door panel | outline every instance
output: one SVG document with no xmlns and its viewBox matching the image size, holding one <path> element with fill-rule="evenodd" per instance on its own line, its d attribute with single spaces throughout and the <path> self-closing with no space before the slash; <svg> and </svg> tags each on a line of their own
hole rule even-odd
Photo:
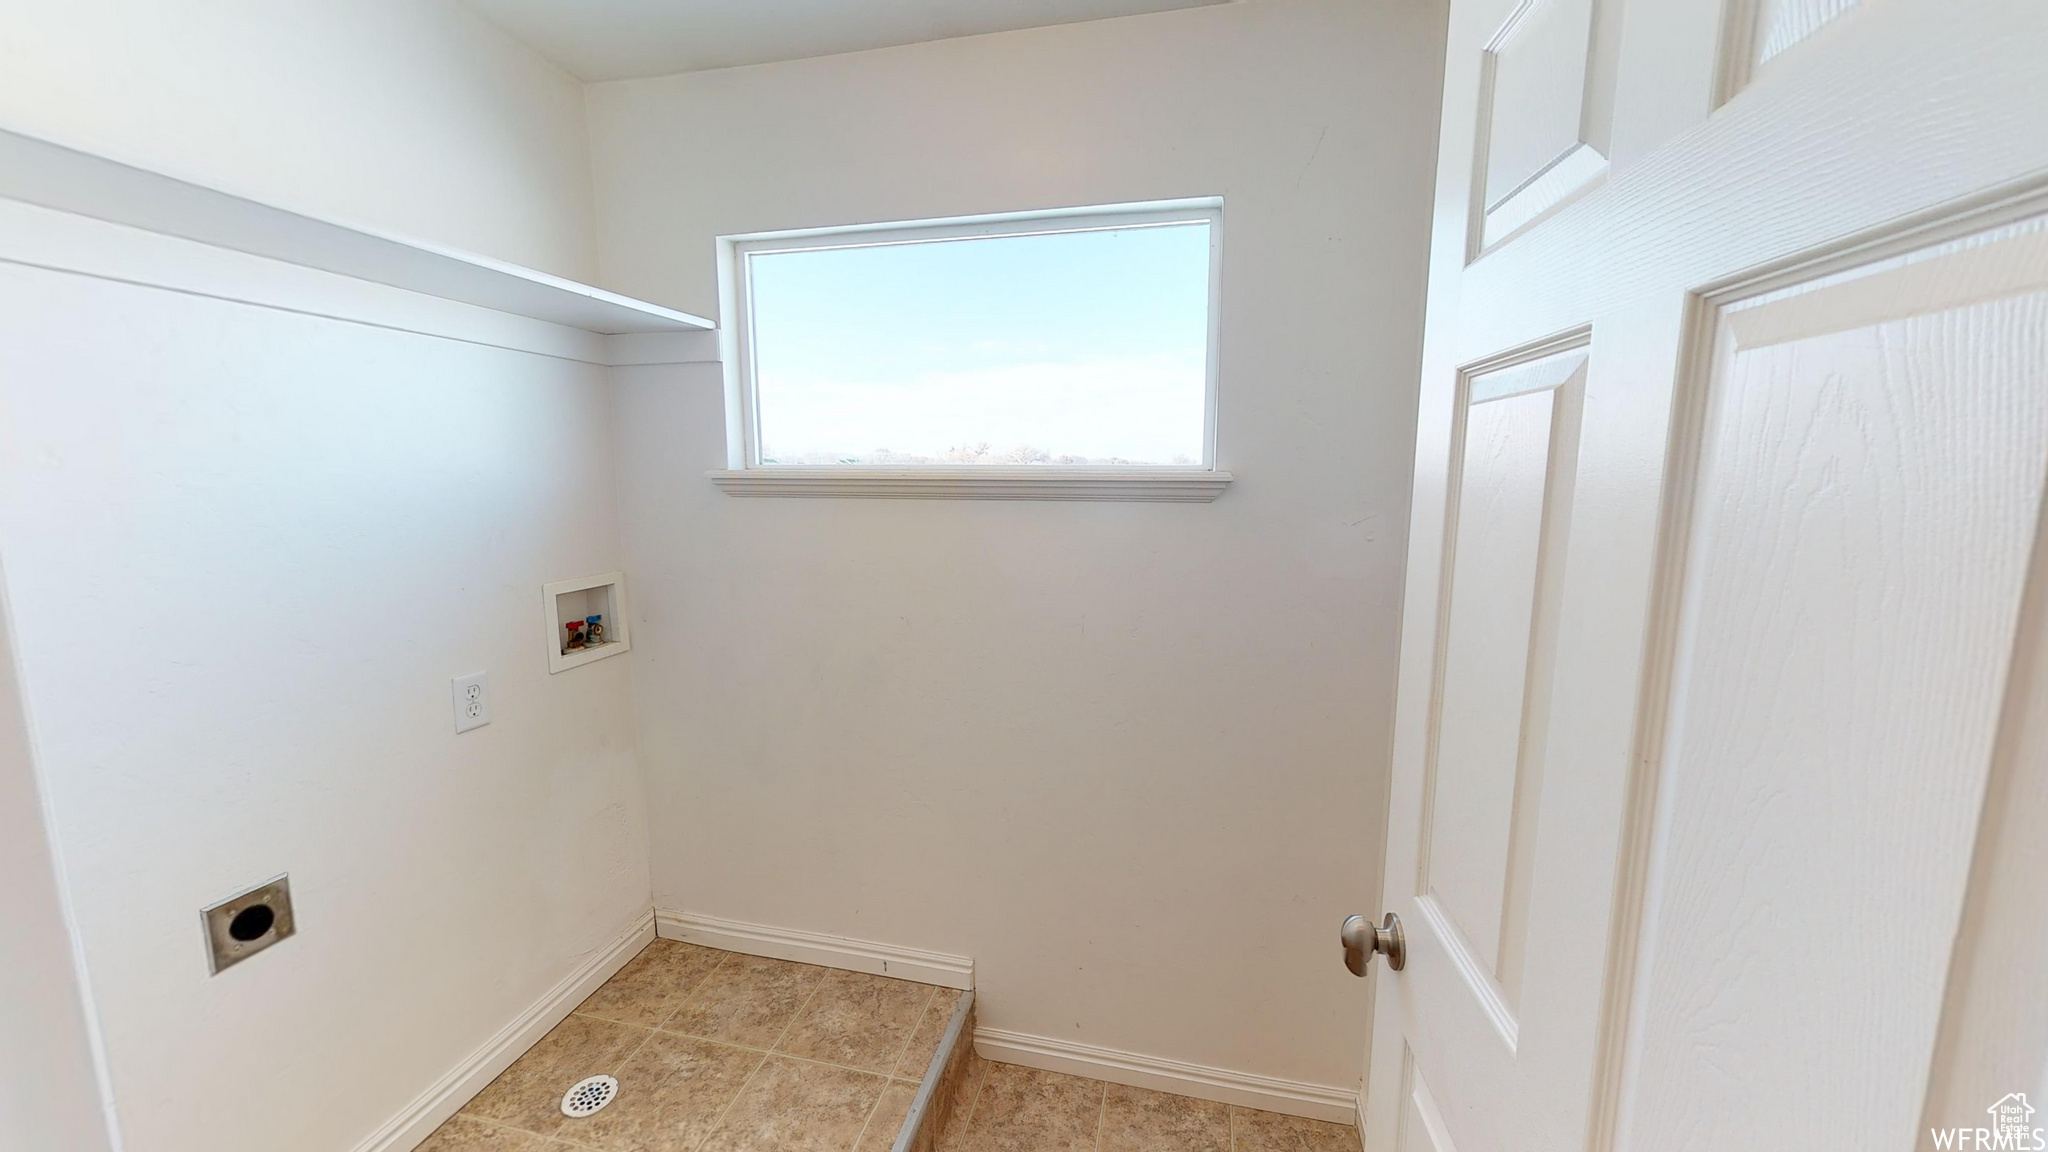
<svg viewBox="0 0 2048 1152">
<path fill-rule="evenodd" d="M 1430 925 L 1444 924 L 1445 947 L 1462 951 L 1460 971 L 1472 973 L 1475 992 L 1513 1046 L 1518 1028 L 1512 1014 L 1519 993 L 1535 820 L 1541 804 L 1541 742 L 1548 697 L 1546 636 L 1555 617 L 1546 569 L 1554 559 L 1568 510 L 1579 392 L 1587 357 L 1581 349 L 1473 376 L 1468 383 L 1456 494 L 1450 506 L 1449 610 L 1437 665 L 1442 669 L 1429 790 L 1430 821 L 1419 897 L 1432 902 Z"/>
<path fill-rule="evenodd" d="M 1726 310 L 1707 397 L 1678 645 L 1670 693 L 1657 859 L 1647 909 L 1631 1146 L 1696 1149 L 1835 1142 L 1866 1149 L 1911 1149 L 1937 1031 L 1951 945 L 1958 925 L 2048 462 L 2048 291 L 2048 252 L 2034 233 L 1807 290 L 1797 288 Z"/>
<path fill-rule="evenodd" d="M 1567 198 L 1603 172 L 1606 162 L 1588 127 L 1599 118 L 1588 98 L 1605 96 L 1591 83 L 1594 42 L 1594 0 L 1520 0 L 1509 12 L 1485 50 L 1481 76 L 1479 159 L 1474 183 L 1477 251 L 1497 243 Z"/>
<path fill-rule="evenodd" d="M 1837 18 L 1856 8 L 1860 0 L 1728 0 L 1725 13 L 1720 82 L 1715 101 L 1716 105 L 1736 96 L 1776 57 L 1812 37 Z"/>
<path fill-rule="evenodd" d="M 1855 6 L 1859 0 L 1756 0 L 1754 13 L 1745 14 L 1751 23 L 1749 61 L 1751 68 L 1763 65 L 1781 53 L 1812 36 L 1829 22 Z"/>
<path fill-rule="evenodd" d="M 2037 1080 L 2045 1053 L 2022 1049 L 2048 1025 L 2006 1026 L 1957 980 L 2000 980 L 1990 941 L 2048 936 L 1986 910 L 1978 829 L 1991 798 L 2033 794 L 1991 767 L 2017 763 L 2009 692 L 2022 603 L 2048 603 L 2037 528 L 2048 467 L 2048 229 L 2024 223 L 2048 210 L 2048 5 L 2022 0 L 1626 0 L 1451 0 L 1382 908 L 1408 925 L 1407 967 L 1379 970 L 1366 1108 L 1368 1149 L 1457 1147 L 1462 1152 L 1912 1146 L 1921 1112 L 2006 1068 Z M 1504 384 L 1509 370 L 1570 361 L 1569 376 L 1544 393 Z M 2002 1046 L 1944 1081 L 1961 1035 Z M 1583 149 L 1602 159 L 1576 176 L 1565 162 Z M 1541 185 L 1526 217 L 1499 215 Z"/>
<path fill-rule="evenodd" d="M 1455 538 L 1456 560 L 1449 599 L 1455 606 L 1441 659 L 1444 669 L 1425 894 L 1436 897 L 1484 969 L 1498 977 L 1517 797 L 1527 798 L 1520 772 L 1529 637 L 1533 622 L 1555 399 L 1548 389 L 1476 405 L 1469 414 Z"/>
<path fill-rule="evenodd" d="M 1456 1147 L 1450 1138 L 1427 1085 L 1416 1070 L 1411 1053 L 1404 1067 L 1404 1106 L 1400 1146 L 1401 1152 L 1456 1152 Z"/>
<path fill-rule="evenodd" d="M 1558 0 L 1549 3 L 1520 5 L 1490 52 L 1493 71 L 1483 192 L 1485 205 L 1491 209 L 1580 144 L 1591 12 L 1590 0 Z"/>
</svg>

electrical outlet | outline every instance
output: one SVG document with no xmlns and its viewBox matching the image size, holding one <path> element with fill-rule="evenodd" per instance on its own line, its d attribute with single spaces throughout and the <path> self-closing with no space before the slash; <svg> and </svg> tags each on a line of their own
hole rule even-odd
<svg viewBox="0 0 2048 1152">
<path fill-rule="evenodd" d="M 458 734 L 488 724 L 491 718 L 487 673 L 480 672 L 467 676 L 456 678 L 451 681 L 453 700 L 455 730 Z"/>
</svg>

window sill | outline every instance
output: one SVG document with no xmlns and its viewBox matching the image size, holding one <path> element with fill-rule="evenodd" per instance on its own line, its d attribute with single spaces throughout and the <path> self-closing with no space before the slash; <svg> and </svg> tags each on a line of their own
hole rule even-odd
<svg viewBox="0 0 2048 1152">
<path fill-rule="evenodd" d="M 728 495 L 768 497 L 1020 500 L 1119 501 L 1206 503 L 1214 501 L 1233 480 L 1232 473 L 1197 469 L 1096 469 L 1025 467 L 928 468 L 909 470 L 792 467 L 712 471 L 706 475 Z"/>
</svg>

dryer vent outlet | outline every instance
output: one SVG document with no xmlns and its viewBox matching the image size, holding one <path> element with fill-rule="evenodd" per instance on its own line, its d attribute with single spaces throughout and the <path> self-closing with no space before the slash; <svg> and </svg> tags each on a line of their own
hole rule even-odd
<svg viewBox="0 0 2048 1152">
<path fill-rule="evenodd" d="M 294 934 L 295 924 L 291 901 L 288 876 L 281 876 L 223 900 L 202 910 L 202 919 L 208 945 L 212 973 L 216 975 Z"/>
</svg>

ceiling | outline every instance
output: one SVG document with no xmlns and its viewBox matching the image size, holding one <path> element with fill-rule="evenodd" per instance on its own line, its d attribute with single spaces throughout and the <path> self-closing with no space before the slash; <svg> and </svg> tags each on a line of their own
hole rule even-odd
<svg viewBox="0 0 2048 1152">
<path fill-rule="evenodd" d="M 1200 6 L 1229 0 L 465 0 L 471 8 L 583 80 L 598 81 L 802 58 L 969 35 Z"/>
</svg>

